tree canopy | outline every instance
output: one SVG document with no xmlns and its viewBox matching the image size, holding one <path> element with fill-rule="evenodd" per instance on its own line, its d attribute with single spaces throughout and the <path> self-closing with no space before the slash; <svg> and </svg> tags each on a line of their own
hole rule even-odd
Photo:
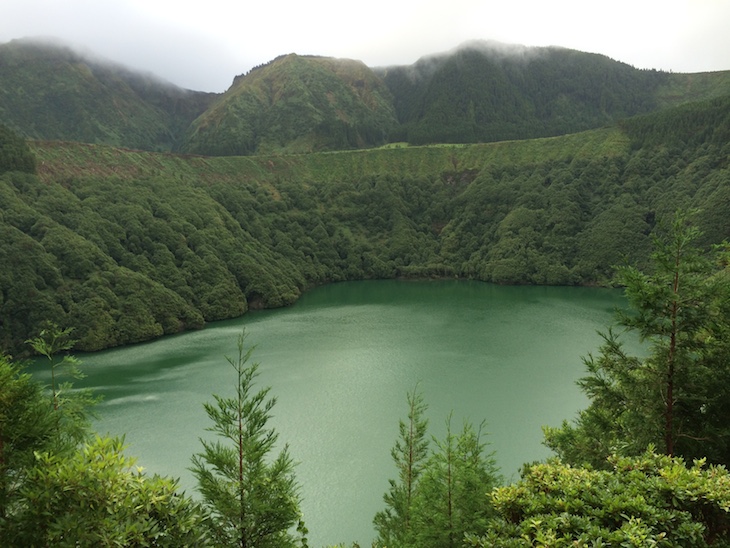
<svg viewBox="0 0 730 548">
<path fill-rule="evenodd" d="M 647 452 L 636 457 L 610 457 L 610 469 L 600 470 L 573 466 L 557 461 L 527 466 L 519 482 L 495 489 L 490 496 L 497 517 L 492 520 L 485 535 L 468 535 L 466 545 L 487 548 L 512 548 L 542 546 L 554 548 L 565 547 L 690 547 L 727 546 L 730 521 L 730 477 L 723 467 L 706 466 L 702 460 L 690 464 L 680 459 Z"/>
<path fill-rule="evenodd" d="M 8 171 L 16 171 L 30 173 L 35 173 L 36 169 L 36 162 L 35 157 L 23 138 L 4 125 L 0 124 L 0 175 Z"/>
<path fill-rule="evenodd" d="M 619 315 L 619 325 L 638 335 L 645 344 L 646 355 L 632 356 L 625 351 L 617 333 L 611 329 L 604 337 L 604 343 L 597 356 L 589 356 L 585 361 L 589 375 L 578 382 L 592 403 L 572 425 L 566 422 L 559 428 L 546 428 L 546 443 L 568 462 L 576 464 L 587 463 L 601 467 L 610 453 L 638 455 L 651 444 L 666 454 L 680 456 L 688 460 L 705 457 L 715 464 L 730 465 L 730 431 L 728 427 L 730 356 L 727 338 L 730 328 L 730 279 L 726 264 L 727 252 L 725 247 L 716 248 L 708 255 L 696 246 L 699 232 L 684 215 L 678 215 L 663 238 L 656 237 L 651 269 L 649 274 L 630 266 L 619 270 L 619 279 L 624 285 L 630 309 Z"/>
<path fill-rule="evenodd" d="M 177 481 L 147 474 L 135 464 L 135 459 L 124 454 L 123 440 L 93 435 L 87 417 L 94 400 L 82 391 L 75 393 L 70 383 L 54 383 L 52 387 L 44 387 L 17 363 L 0 353 L 0 516 L 0 538 L 6 546 L 208 546 L 208 537 L 202 525 L 205 515 L 195 502 L 179 492 Z M 66 332 L 52 328 L 32 341 L 34 345 L 43 347 L 55 367 L 63 361 L 62 357 L 50 351 L 63 351 Z"/>
</svg>

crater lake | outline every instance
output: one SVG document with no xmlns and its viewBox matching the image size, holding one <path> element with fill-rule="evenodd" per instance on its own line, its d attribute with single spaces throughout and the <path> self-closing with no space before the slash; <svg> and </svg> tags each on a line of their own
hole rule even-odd
<svg viewBox="0 0 730 548">
<path fill-rule="evenodd" d="M 312 289 L 289 308 L 250 312 L 238 319 L 209 324 L 203 330 L 170 336 L 146 343 L 90 354 L 78 354 L 86 377 L 75 386 L 91 388 L 103 398 L 94 427 L 100 434 L 125 435 L 128 450 L 148 472 L 180 477 L 182 489 L 196 497 L 194 480 L 189 470 L 191 456 L 202 449 L 199 438 L 213 436 L 206 430 L 211 424 L 202 406 L 216 394 L 225 397 L 234 395 L 235 373 L 224 357 L 236 357 L 237 337 L 245 327 L 248 343 L 255 345 L 251 360 L 260 364 L 256 388 L 271 387 L 270 395 L 278 398 L 269 426 L 274 427 L 295 461 L 310 547 L 356 542 L 368 547 L 375 536 L 371 518 L 384 507 L 382 498 L 396 472 L 389 452 L 398 437 L 398 421 L 407 417 L 406 396 L 417 384 L 427 404 L 430 434 L 441 438 L 449 412 L 457 431 L 465 420 L 477 426 L 484 420 L 489 446 L 506 481 L 516 480 L 521 464 L 549 457 L 550 451 L 542 445 L 542 425 L 557 426 L 588 403 L 574 382 L 586 373 L 580 357 L 596 351 L 601 341 L 597 332 L 611 326 L 615 308 L 625 304 L 621 291 L 599 288 L 502 286 L 466 281 L 386 281 L 341 282 Z"/>
</svg>

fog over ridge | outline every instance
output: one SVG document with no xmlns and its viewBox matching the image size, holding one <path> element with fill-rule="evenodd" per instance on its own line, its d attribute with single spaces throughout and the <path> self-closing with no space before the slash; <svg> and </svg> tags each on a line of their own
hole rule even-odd
<svg viewBox="0 0 730 548">
<path fill-rule="evenodd" d="M 489 3 L 478 0 L 452 0 L 448 5 L 436 0 L 404 1 L 372 0 L 365 6 L 345 11 L 331 0 L 313 0 L 307 3 L 279 0 L 256 4 L 216 0 L 208 0 L 203 10 L 197 2 L 161 0 L 112 0 L 108 2 L 28 0 L 3 0 L 0 4 L 0 44 L 25 36 L 57 36 L 74 44 L 82 44 L 99 55 L 154 74 L 181 87 L 193 90 L 222 92 L 230 86 L 233 75 L 244 73 L 284 52 L 316 53 L 327 57 L 361 59 L 368 67 L 407 66 L 431 52 L 445 51 L 472 38 L 485 38 L 507 44 L 524 44 L 528 47 L 560 46 L 578 51 L 599 53 L 641 69 L 653 69 L 683 73 L 730 70 L 730 33 L 725 32 L 730 16 L 730 2 L 686 0 L 614 0 L 611 5 L 563 0 Z"/>
</svg>

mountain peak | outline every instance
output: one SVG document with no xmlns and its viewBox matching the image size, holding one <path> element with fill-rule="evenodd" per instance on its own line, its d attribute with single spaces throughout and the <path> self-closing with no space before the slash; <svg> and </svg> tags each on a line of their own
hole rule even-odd
<svg viewBox="0 0 730 548">
<path fill-rule="evenodd" d="M 188 132 L 183 148 L 187 152 L 207 154 L 248 154 L 256 152 L 301 152 L 337 148 L 355 148 L 383 144 L 392 128 L 397 124 L 389 91 L 382 80 L 361 61 L 292 53 L 280 56 L 235 78 L 233 84 L 209 111 L 195 121 Z"/>
</svg>

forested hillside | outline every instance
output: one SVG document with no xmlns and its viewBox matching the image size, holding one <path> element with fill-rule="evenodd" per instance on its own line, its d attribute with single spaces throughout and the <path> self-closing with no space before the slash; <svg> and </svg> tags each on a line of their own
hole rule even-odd
<svg viewBox="0 0 730 548">
<path fill-rule="evenodd" d="M 532 48 L 488 42 L 471 42 L 443 54 L 425 56 L 412 65 L 371 69 L 359 61 L 292 54 L 281 56 L 234 78 L 231 86 L 223 95 L 184 90 L 158 79 L 75 50 L 62 44 L 29 40 L 16 40 L 0 46 L 0 122 L 27 138 L 84 142 L 153 151 L 174 151 L 209 155 L 280 154 L 376 147 L 384 143 L 472 143 L 551 136 L 610 126 L 625 117 L 730 94 L 730 72 L 675 74 L 637 69 L 601 55 L 560 48 Z"/>
<path fill-rule="evenodd" d="M 383 82 L 365 65 L 356 61 L 290 54 L 282 56 L 264 66 L 255 68 L 247 75 L 237 77 L 229 90 L 209 109 L 193 122 L 185 137 L 181 151 L 213 155 L 237 155 L 285 151 L 293 153 L 370 147 L 384 144 L 397 124 L 390 94 Z"/>
<path fill-rule="evenodd" d="M 64 45 L 47 41 L 29 40 L 15 40 L 0 46 L 0 122 L 28 138 L 67 140 L 160 151 L 176 148 L 184 130 L 215 99 L 215 94 L 184 90 L 151 75 L 137 72 L 107 60 L 95 59 L 91 53 L 81 54 Z"/>
<path fill-rule="evenodd" d="M 37 160 L 37 175 L 10 170 L 0 177 L 0 261 L 0 346 L 15 353 L 45 320 L 77 328 L 78 349 L 91 350 L 138 341 L 242 314 L 250 307 L 275 307 L 293 302 L 307 287 L 331 281 L 370 278 L 449 276 L 512 284 L 603 284 L 612 280 L 613 266 L 626 260 L 641 265 L 648 255 L 650 236 L 658 222 L 679 208 L 701 208 L 700 222 L 706 244 L 730 238 L 729 140 L 725 138 L 730 96 L 709 102 L 628 121 L 619 128 L 598 130 L 562 137 L 478 145 L 396 148 L 302 155 L 211 158 L 127 151 L 97 145 L 35 142 L 31 146 Z M 707 139 L 695 138 L 699 126 Z"/>
<path fill-rule="evenodd" d="M 641 71 L 603 56 L 559 48 L 526 48 L 487 42 L 475 42 L 459 49 L 449 55 L 423 58 L 412 66 L 386 69 L 383 75 L 395 98 L 402 140 L 415 144 L 442 142 L 485 142 L 565 134 L 608 125 L 618 119 L 658 109 L 657 90 L 668 81 L 670 74 L 653 71 Z"/>
</svg>

